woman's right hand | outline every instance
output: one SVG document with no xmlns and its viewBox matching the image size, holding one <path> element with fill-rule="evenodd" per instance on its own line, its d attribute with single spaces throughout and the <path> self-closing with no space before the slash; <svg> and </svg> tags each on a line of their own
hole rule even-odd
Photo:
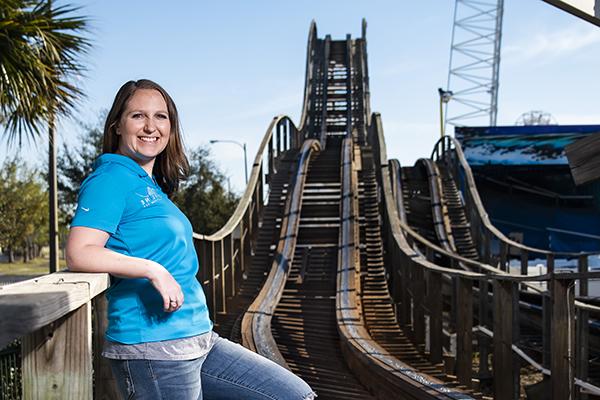
<svg viewBox="0 0 600 400">
<path fill-rule="evenodd" d="M 184 301 L 184 296 L 180 286 L 174 278 L 168 271 L 168 270 L 161 265 L 155 262 L 149 260 L 151 264 L 148 273 L 148 278 L 152 284 L 162 297 L 163 301 L 163 310 L 166 312 L 173 312 L 179 309 L 182 305 Z"/>
</svg>

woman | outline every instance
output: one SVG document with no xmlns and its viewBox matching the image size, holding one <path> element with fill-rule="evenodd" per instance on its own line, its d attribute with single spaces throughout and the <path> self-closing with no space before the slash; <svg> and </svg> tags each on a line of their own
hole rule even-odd
<svg viewBox="0 0 600 400">
<path fill-rule="evenodd" d="M 177 111 L 174 102 L 162 87 L 150 80 L 128 81 L 119 90 L 105 122 L 103 152 L 95 163 L 94 170 L 81 186 L 77 208 L 67 243 L 67 262 L 72 271 L 110 273 L 114 281 L 106 294 L 108 301 L 108 325 L 103 355 L 109 359 L 120 390 L 125 399 L 271 399 L 313 399 L 315 395 L 306 383 L 279 365 L 213 333 L 204 294 L 196 278 L 198 262 L 193 243 L 191 223 L 168 198 L 188 172 L 189 166 L 184 154 Z"/>
</svg>

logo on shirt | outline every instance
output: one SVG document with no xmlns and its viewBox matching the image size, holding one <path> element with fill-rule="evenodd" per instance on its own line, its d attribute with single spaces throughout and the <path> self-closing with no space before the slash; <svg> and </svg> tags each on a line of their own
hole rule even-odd
<svg viewBox="0 0 600 400">
<path fill-rule="evenodd" d="M 136 192 L 137 196 L 141 197 L 140 201 L 143 208 L 144 207 L 145 208 L 153 204 L 162 199 L 162 197 L 155 189 L 151 187 L 147 187 L 147 194 L 140 194 Z"/>
</svg>

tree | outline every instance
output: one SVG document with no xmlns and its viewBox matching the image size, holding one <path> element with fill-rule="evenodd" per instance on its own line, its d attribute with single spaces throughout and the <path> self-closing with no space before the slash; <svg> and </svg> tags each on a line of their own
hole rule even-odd
<svg viewBox="0 0 600 400">
<path fill-rule="evenodd" d="M 205 234 L 213 233 L 223 226 L 234 212 L 238 199 L 235 195 L 225 190 L 223 185 L 225 177 L 210 158 L 210 153 L 208 149 L 200 147 L 191 154 L 190 161 L 191 171 L 190 178 L 183 184 L 181 189 L 174 195 L 173 200 L 184 212 L 191 221 L 194 231 Z"/>
<path fill-rule="evenodd" d="M 76 102 L 84 94 L 75 81 L 85 70 L 79 59 L 87 51 L 90 45 L 89 40 L 80 35 L 87 31 L 88 22 L 86 18 L 69 15 L 79 9 L 68 5 L 53 7 L 49 1 L 15 0 L 0 0 L 0 82 L 0 123 L 5 127 L 9 143 L 17 139 L 20 145 L 24 133 L 29 138 L 36 138 L 41 132 L 41 128 L 56 116 L 69 115 L 72 111 Z"/>
<path fill-rule="evenodd" d="M 6 128 L 9 144 L 17 137 L 20 145 L 24 132 L 29 139 L 39 136 L 42 126 L 48 126 L 49 159 L 48 172 L 50 272 L 56 271 L 58 266 L 57 213 L 55 123 L 57 117 L 70 114 L 76 102 L 84 94 L 75 81 L 85 70 L 79 58 L 88 50 L 90 43 L 82 34 L 87 31 L 88 22 L 86 18 L 70 15 L 78 9 L 68 5 L 53 7 L 51 0 L 0 0 L 0 123 Z"/>
<path fill-rule="evenodd" d="M 14 261 L 14 251 L 20 248 L 25 262 L 34 256 L 34 248 L 40 248 L 44 242 L 48 219 L 48 205 L 44 186 L 39 171 L 31 170 L 18 158 L 5 161 L 0 172 L 0 221 L 0 245 L 8 250 L 9 262 Z"/>
<path fill-rule="evenodd" d="M 83 181 L 93 170 L 93 163 L 102 152 L 103 130 L 103 122 L 107 113 L 102 111 L 96 124 L 80 124 L 82 131 L 78 136 L 78 143 L 74 146 L 69 146 L 65 143 L 58 155 L 57 161 L 58 167 L 58 189 L 59 205 L 61 213 L 61 225 L 69 225 L 77 205 L 77 197 L 80 186 Z"/>
</svg>

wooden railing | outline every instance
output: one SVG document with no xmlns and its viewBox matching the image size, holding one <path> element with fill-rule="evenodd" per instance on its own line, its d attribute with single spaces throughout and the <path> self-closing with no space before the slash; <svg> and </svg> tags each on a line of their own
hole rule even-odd
<svg viewBox="0 0 600 400">
<path fill-rule="evenodd" d="M 579 350 L 585 337 L 589 337 L 589 318 L 582 316 L 581 311 L 589 312 L 588 317 L 600 317 L 600 308 L 574 301 L 574 282 L 600 277 L 600 272 L 569 272 L 553 270 L 546 274 L 534 276 L 512 274 L 492 266 L 456 256 L 459 261 L 478 267 L 470 271 L 442 267 L 431 262 L 437 254 L 451 257 L 445 250 L 430 243 L 415 232 L 399 218 L 393 191 L 381 120 L 379 114 L 374 114 L 369 129 L 369 142 L 373 146 L 383 197 L 383 224 L 386 249 L 386 264 L 389 270 L 391 292 L 397 307 L 398 318 L 417 344 L 424 345 L 432 362 L 447 361 L 462 384 L 471 387 L 473 383 L 473 343 L 476 339 L 477 348 L 485 346 L 491 339 L 494 356 L 492 375 L 495 399 L 514 399 L 519 395 L 520 359 L 531 365 L 549 378 L 549 385 L 555 399 L 571 398 L 576 392 L 583 396 L 587 393 L 600 394 L 600 388 L 590 384 L 581 374 L 583 365 L 588 363 L 587 355 Z M 517 346 L 519 330 L 519 283 L 544 281 L 551 290 L 546 297 L 548 305 L 542 326 L 544 334 L 550 341 L 551 354 L 548 367 L 541 366 Z M 450 357 L 443 327 L 444 313 L 444 297 L 450 297 L 449 302 L 457 304 L 458 311 L 455 322 L 456 350 Z M 442 286 L 449 279 L 457 281 L 457 290 L 443 296 Z M 428 245 L 429 250 L 424 255 L 414 250 L 412 244 L 416 240 Z M 480 298 L 478 318 L 474 315 L 476 297 Z M 482 376 L 488 371 L 479 369 Z M 487 367 L 482 359 L 480 366 Z"/>
<path fill-rule="evenodd" d="M 220 230 L 211 235 L 194 234 L 195 244 L 200 262 L 198 280 L 203 284 L 207 297 L 211 318 L 215 323 L 219 323 L 219 315 L 227 313 L 234 305 L 237 293 L 245 272 L 250 266 L 254 243 L 259 227 L 259 221 L 264 205 L 264 192 L 270 181 L 270 177 L 277 171 L 279 155 L 286 151 L 296 149 L 301 140 L 299 131 L 288 117 L 281 116 L 273 119 L 259 147 L 246 190 L 229 220 Z"/>
<path fill-rule="evenodd" d="M 22 371 L 22 399 L 91 399 L 94 394 L 96 399 L 113 399 L 118 398 L 112 382 L 110 368 L 96 350 L 101 348 L 106 324 L 106 297 L 99 295 L 110 286 L 108 274 L 58 272 L 38 278 L 6 286 L 0 288 L 0 315 L 2 319 L 0 326 L 0 349 L 17 339 L 21 339 L 22 366 L 11 371 L 14 375 Z"/>
<path fill-rule="evenodd" d="M 336 304 L 336 317 L 342 351 L 345 359 L 361 382 L 380 398 L 433 399 L 469 399 L 466 395 L 445 386 L 443 382 L 420 373 L 416 369 L 396 358 L 372 339 L 363 316 L 360 295 L 360 255 L 359 244 L 360 240 L 358 218 L 359 214 L 358 199 L 358 179 L 354 161 L 354 156 L 361 157 L 354 151 L 352 139 L 348 138 L 343 141 L 342 150 L 341 182 L 342 198 L 338 253 Z"/>
<path fill-rule="evenodd" d="M 459 178 L 464 177 L 462 194 L 470 223 L 471 235 L 474 239 L 477 250 L 487 264 L 493 265 L 505 271 L 509 271 L 509 262 L 511 257 L 521 259 L 521 274 L 526 275 L 529 257 L 535 256 L 545 258 L 548 273 L 553 272 L 556 258 L 577 259 L 578 272 L 586 272 L 588 268 L 588 256 L 599 253 L 591 252 L 587 253 L 579 252 L 559 252 L 531 247 L 515 241 L 507 237 L 491 223 L 477 189 L 472 171 L 465 157 L 460 144 L 457 140 L 449 136 L 444 136 L 435 145 L 431 158 L 438 163 L 443 163 L 450 171 L 455 180 L 459 182 Z"/>
</svg>

